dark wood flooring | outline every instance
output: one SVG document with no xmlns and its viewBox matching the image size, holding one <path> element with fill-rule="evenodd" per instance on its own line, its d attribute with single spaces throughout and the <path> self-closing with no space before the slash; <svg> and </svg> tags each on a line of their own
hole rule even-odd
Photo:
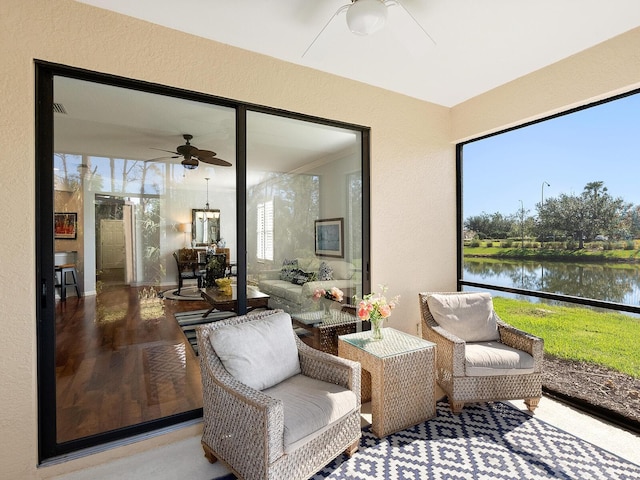
<svg viewBox="0 0 640 480">
<path fill-rule="evenodd" d="M 141 304 L 138 293 L 143 289 L 115 286 L 105 286 L 98 295 L 81 298 L 69 297 L 56 305 L 56 366 L 57 434 L 59 443 L 129 426 L 202 407 L 202 390 L 198 360 L 173 315 L 177 312 L 209 308 L 206 302 L 166 300 Z"/>
</svg>

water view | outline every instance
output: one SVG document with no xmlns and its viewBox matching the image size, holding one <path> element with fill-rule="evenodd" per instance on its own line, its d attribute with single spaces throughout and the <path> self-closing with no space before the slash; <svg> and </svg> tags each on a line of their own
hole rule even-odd
<svg viewBox="0 0 640 480">
<path fill-rule="evenodd" d="M 640 266 L 628 264 L 576 263 L 571 262 L 545 261 L 500 260 L 488 258 L 465 258 L 463 277 L 466 281 L 491 284 L 499 286 L 554 293 L 626 304 L 640 306 Z"/>
</svg>

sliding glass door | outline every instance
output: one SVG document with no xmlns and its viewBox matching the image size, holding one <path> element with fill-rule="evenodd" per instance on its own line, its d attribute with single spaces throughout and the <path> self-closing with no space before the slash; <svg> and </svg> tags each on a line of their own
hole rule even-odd
<svg viewBox="0 0 640 480">
<path fill-rule="evenodd" d="M 361 133 L 347 128 L 284 117 L 268 113 L 249 111 L 247 116 L 247 279 L 249 286 L 269 295 L 269 307 L 283 309 L 293 314 L 319 310 L 326 306 L 326 295 L 332 288 L 340 290 L 343 302 L 332 302 L 335 308 L 340 303 L 350 303 L 354 295 L 361 297 L 363 284 L 362 231 L 362 166 Z"/>
<path fill-rule="evenodd" d="M 202 388 L 193 326 L 259 308 L 285 308 L 292 313 L 318 308 L 307 291 L 296 297 L 278 296 L 263 283 L 274 270 L 278 277 L 289 260 L 297 259 L 299 274 L 342 290 L 346 300 L 367 290 L 368 240 L 368 131 L 364 128 L 247 106 L 234 101 L 48 64 L 38 64 L 37 208 L 38 328 L 40 459 L 44 459 L 200 418 L 202 405 Z M 220 292 L 227 282 L 228 294 Z"/>
</svg>

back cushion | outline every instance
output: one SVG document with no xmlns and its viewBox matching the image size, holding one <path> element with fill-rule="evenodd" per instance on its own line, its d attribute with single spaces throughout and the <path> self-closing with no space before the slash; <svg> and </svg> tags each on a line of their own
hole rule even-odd
<svg viewBox="0 0 640 480">
<path fill-rule="evenodd" d="M 499 334 L 491 297 L 489 293 L 473 293 L 469 294 L 433 294 L 427 297 L 427 304 L 436 322 L 443 328 L 466 342 L 475 342 L 499 340 Z"/>
<path fill-rule="evenodd" d="M 292 327 L 291 318 L 288 313 L 280 312 L 259 320 L 251 321 L 236 325 L 227 325 L 214 330 L 209 337 L 213 347 L 227 371 L 239 381 L 255 389 L 260 390 L 273 386 L 294 375 L 301 373 L 297 348 Z"/>
</svg>

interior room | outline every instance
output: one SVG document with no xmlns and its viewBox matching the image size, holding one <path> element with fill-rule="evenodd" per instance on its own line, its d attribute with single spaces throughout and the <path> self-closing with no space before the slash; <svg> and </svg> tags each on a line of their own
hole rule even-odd
<svg viewBox="0 0 640 480">
<path fill-rule="evenodd" d="M 192 377 L 166 388 L 186 392 L 180 404 L 154 405 L 153 420 L 170 419 L 152 431 L 137 430 L 107 447 L 85 444 L 62 453 L 51 448 L 150 420 L 143 417 L 117 424 L 101 424 L 93 413 L 103 408 L 118 423 L 143 392 L 159 399 L 166 391 L 151 393 L 144 379 L 127 384 L 141 364 L 154 364 L 153 351 L 181 370 L 197 370 L 197 358 L 176 324 L 148 322 L 137 311 L 135 323 L 116 330 L 132 307 L 148 297 L 153 311 L 157 293 L 178 290 L 178 266 L 172 254 L 183 248 L 207 250 L 214 243 L 225 254 L 225 273 L 241 291 L 262 291 L 269 271 L 280 272 L 284 260 L 318 258 L 349 263 L 348 293 L 358 297 L 384 284 L 401 298 L 392 320 L 394 328 L 418 336 L 421 329 L 417 292 L 457 290 L 456 144 L 639 88 L 640 12 L 633 1 L 584 12 L 590 23 L 578 29 L 576 2 L 572 11 L 550 16 L 551 2 L 545 5 L 543 16 L 557 18 L 548 35 L 531 34 L 548 54 L 531 65 L 535 49 L 522 51 L 499 33 L 490 47 L 493 62 L 472 52 L 462 60 L 443 51 L 454 23 L 470 26 L 465 14 L 445 22 L 439 7 L 427 13 L 415 2 L 405 2 L 424 20 L 431 13 L 443 22 L 427 25 L 429 55 L 418 62 L 396 51 L 397 62 L 428 64 L 434 75 L 416 76 L 394 62 L 381 65 L 373 53 L 362 72 L 373 70 L 375 82 L 348 72 L 362 46 L 345 42 L 340 56 L 340 41 L 321 36 L 301 62 L 300 56 L 340 5 L 322 6 L 311 26 L 302 5 L 271 4 L 278 13 L 297 19 L 300 52 L 286 58 L 228 38 L 211 39 L 196 32 L 196 27 L 216 31 L 206 19 L 181 13 L 193 28 L 168 25 L 120 8 L 120 12 L 73 0 L 20 2 L 9 0 L 0 21 L 3 38 L 0 49 L 5 65 L 2 87 L 6 100 L 2 113 L 3 179 L 1 219 L 13 228 L 2 239 L 2 300 L 7 328 L 2 340 L 4 390 L 0 393 L 3 473 L 8 478 L 44 479 L 84 472 L 109 464 L 188 443 L 200 455 L 199 383 Z M 232 165 L 200 162 L 196 169 L 185 168 L 179 148 L 188 143 Z M 94 378 L 90 369 L 74 384 L 55 381 L 73 378 L 81 359 L 100 363 L 115 376 Z M 282 214 L 292 208 L 286 233 L 257 228 L 260 218 Z M 183 310 L 207 310 L 207 301 L 196 299 L 163 303 L 166 317 Z M 316 232 L 323 227 L 340 228 L 343 242 L 320 245 L 326 255 L 317 255 Z M 118 390 L 113 398 L 99 402 L 89 396 L 74 404 L 77 391 L 96 386 Z M 271 208 L 265 201 L 284 185 L 301 195 Z M 220 17 L 228 29 L 245 31 L 265 23 L 256 18 L 239 30 L 235 21 L 246 9 Z M 298 312 L 321 307 L 313 302 L 303 306 L 284 295 L 272 306 Z M 336 70 L 323 69 L 322 48 L 332 49 L 340 64 Z M 498 24 L 515 25 L 512 15 L 494 12 L 490 30 Z M 52 424 L 64 414 L 70 429 L 41 430 L 42 422 Z M 110 357 L 89 358 L 93 346 L 112 347 Z M 569 30 L 596 33 L 569 46 Z M 40 102 L 62 106 L 67 113 L 42 112 Z M 205 230 L 197 211 L 218 219 Z M 354 188 L 360 189 L 363 205 L 347 201 Z M 42 121 L 56 126 L 48 136 L 40 136 Z M 55 266 L 74 265 L 74 274 L 55 272 Z M 502 71 L 500 76 L 476 78 L 475 72 Z M 66 74 L 46 77 L 37 65 Z M 392 77 L 403 77 L 403 89 L 391 88 Z M 239 295 L 239 309 L 249 308 L 247 294 Z M 71 282 L 64 295 L 53 283 Z M 185 293 L 197 283 L 198 278 L 185 280 Z M 137 81 L 144 89 L 122 88 Z M 519 22 L 532 12 L 517 11 Z M 38 97 L 37 92 L 51 92 L 50 98 Z"/>
</svg>

